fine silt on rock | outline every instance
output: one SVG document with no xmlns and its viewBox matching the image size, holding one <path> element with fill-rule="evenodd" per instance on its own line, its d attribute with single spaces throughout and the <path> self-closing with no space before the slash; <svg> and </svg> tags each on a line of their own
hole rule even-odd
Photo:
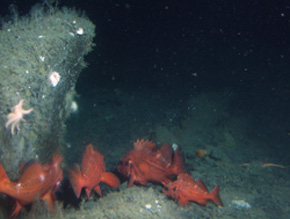
<svg viewBox="0 0 290 219">
<path fill-rule="evenodd" d="M 51 158 L 52 154 L 60 151 L 65 131 L 65 121 L 71 112 L 71 108 L 75 95 L 75 85 L 79 75 L 86 65 L 83 57 L 92 50 L 95 33 L 95 26 L 85 15 L 67 8 L 60 9 L 51 5 L 38 4 L 33 7 L 28 15 L 19 18 L 17 11 L 7 20 L 3 22 L 0 33 L 0 106 L 0 160 L 7 171 L 13 178 L 17 176 L 19 162 L 37 158 L 43 162 Z M 32 109 L 28 114 L 18 114 L 20 109 L 27 110 Z M 14 107 L 22 101 L 22 108 Z M 9 123 L 9 118 L 14 120 Z"/>
</svg>

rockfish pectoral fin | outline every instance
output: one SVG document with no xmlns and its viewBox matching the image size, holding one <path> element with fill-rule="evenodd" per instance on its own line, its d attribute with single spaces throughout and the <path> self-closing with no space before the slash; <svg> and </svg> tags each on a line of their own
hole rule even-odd
<svg viewBox="0 0 290 219">
<path fill-rule="evenodd" d="M 186 199 L 181 197 L 179 197 L 178 202 L 179 205 L 184 206 L 188 204 L 190 202 Z"/>
<path fill-rule="evenodd" d="M 129 179 L 127 187 L 132 187 L 134 183 L 136 180 L 136 178 L 134 174 L 131 174 Z"/>
<path fill-rule="evenodd" d="M 23 207 L 16 199 L 16 205 L 14 209 L 14 210 L 10 216 L 11 217 L 17 216 L 22 208 Z"/>
<path fill-rule="evenodd" d="M 183 155 L 181 151 L 180 147 L 179 145 L 174 154 L 173 161 L 173 166 L 175 174 L 178 175 L 179 173 L 183 173 L 187 172 L 187 169 L 185 164 Z"/>
</svg>

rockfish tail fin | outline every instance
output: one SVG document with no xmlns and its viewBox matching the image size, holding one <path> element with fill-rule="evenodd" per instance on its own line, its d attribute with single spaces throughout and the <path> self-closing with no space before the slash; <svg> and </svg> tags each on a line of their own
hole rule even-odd
<svg viewBox="0 0 290 219">
<path fill-rule="evenodd" d="M 113 173 L 107 172 L 106 172 L 102 174 L 101 181 L 109 186 L 113 188 L 116 188 L 120 186 L 120 182 L 117 176 L 116 177 Z"/>
<path fill-rule="evenodd" d="M 222 200 L 220 199 L 219 190 L 219 185 L 217 185 L 212 191 L 209 195 L 210 195 L 210 199 L 218 205 L 223 206 Z"/>
<path fill-rule="evenodd" d="M 69 179 L 75 194 L 77 197 L 78 198 L 79 198 L 81 193 L 82 187 L 84 187 L 84 182 L 81 171 L 79 165 L 76 164 L 74 168 L 75 169 L 70 170 Z"/>
</svg>

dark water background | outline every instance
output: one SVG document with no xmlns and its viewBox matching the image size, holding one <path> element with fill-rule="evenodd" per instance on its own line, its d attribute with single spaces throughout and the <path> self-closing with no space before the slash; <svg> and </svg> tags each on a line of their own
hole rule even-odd
<svg viewBox="0 0 290 219">
<path fill-rule="evenodd" d="M 181 111 L 187 107 L 181 104 L 203 92 L 225 92 L 232 97 L 230 112 L 243 115 L 250 114 L 255 118 L 252 125 L 258 127 L 254 134 L 278 143 L 269 147 L 275 151 L 279 151 L 286 161 L 285 154 L 288 154 L 290 129 L 289 123 L 290 73 L 290 53 L 289 38 L 290 4 L 285 1 L 167 1 L 112 1 L 85 2 L 70 1 L 69 5 L 86 10 L 88 16 L 96 25 L 97 35 L 95 40 L 96 46 L 94 52 L 88 56 L 89 68 L 81 74 L 77 87 L 78 93 L 84 96 L 90 95 L 96 96 L 96 89 L 101 87 L 107 90 L 117 90 L 121 88 L 136 98 L 136 107 L 141 110 L 140 115 L 133 115 L 134 118 L 157 122 L 162 117 L 162 113 L 172 105 Z M 151 95 L 157 98 L 156 103 L 145 103 Z M 156 113 L 151 117 L 144 111 L 144 107 Z M 133 111 L 129 107 L 128 112 L 128 118 Z M 154 108 L 153 104 L 157 109 L 164 108 L 161 112 Z M 163 100 L 161 105 L 159 99 Z M 100 95 L 96 97 L 101 99 Z"/>
</svg>

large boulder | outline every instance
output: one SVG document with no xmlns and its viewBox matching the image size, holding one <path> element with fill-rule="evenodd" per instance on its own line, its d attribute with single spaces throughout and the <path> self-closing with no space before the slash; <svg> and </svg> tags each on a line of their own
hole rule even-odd
<svg viewBox="0 0 290 219">
<path fill-rule="evenodd" d="M 95 33 L 95 26 L 84 14 L 67 8 L 62 9 L 49 5 L 39 4 L 33 7 L 29 15 L 20 18 L 16 12 L 11 19 L 3 23 L 0 32 L 0 122 L 0 161 L 10 175 L 17 176 L 18 172 L 18 166 L 21 161 L 27 161 L 31 159 L 38 159 L 42 162 L 50 160 L 53 153 L 61 153 L 62 149 L 65 130 L 65 120 L 70 115 L 75 93 L 75 85 L 80 73 L 86 66 L 84 56 L 92 50 Z M 11 126 L 5 127 L 8 115 L 12 109 L 23 98 L 23 109 L 35 109 L 30 113 L 23 116 L 26 121 L 20 121 L 20 130 L 15 129 L 12 135 Z"/>
</svg>

